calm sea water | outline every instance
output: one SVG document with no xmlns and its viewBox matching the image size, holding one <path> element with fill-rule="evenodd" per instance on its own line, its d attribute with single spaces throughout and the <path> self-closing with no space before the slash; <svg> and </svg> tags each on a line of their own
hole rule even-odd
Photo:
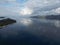
<svg viewBox="0 0 60 45">
<path fill-rule="evenodd" d="M 4 44 L 9 45 L 60 45 L 60 21 L 58 20 L 52 20 L 44 19 L 30 18 L 23 18 L 15 17 L 17 18 L 12 18 L 16 20 L 16 23 L 12 24 L 10 24 L 1 28 L 0 31 L 0 44 L 2 45 L 6 45 Z M 10 18 L 11 18 L 11 17 L 10 16 Z"/>
</svg>

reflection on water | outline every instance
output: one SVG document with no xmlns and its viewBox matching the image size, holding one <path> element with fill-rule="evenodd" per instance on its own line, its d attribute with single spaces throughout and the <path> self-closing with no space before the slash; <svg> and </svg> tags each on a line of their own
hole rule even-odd
<svg viewBox="0 0 60 45">
<path fill-rule="evenodd" d="M 51 20 L 41 19 L 27 18 L 20 18 L 15 20 L 17 21 L 15 24 L 9 25 L 7 27 L 0 29 L 0 42 L 5 44 L 16 45 L 60 45 L 60 21 L 58 20 Z"/>
<path fill-rule="evenodd" d="M 32 22 L 32 20 L 28 19 L 24 19 L 20 20 L 21 23 L 27 26 L 31 24 Z"/>
<path fill-rule="evenodd" d="M 48 23 L 52 23 L 51 24 L 57 27 L 60 27 L 60 20 L 53 20 L 41 19 L 40 22 Z"/>
<path fill-rule="evenodd" d="M 56 27 L 60 27 L 60 21 L 59 20 L 55 20 L 57 21 L 54 21 L 54 23 Z"/>
</svg>

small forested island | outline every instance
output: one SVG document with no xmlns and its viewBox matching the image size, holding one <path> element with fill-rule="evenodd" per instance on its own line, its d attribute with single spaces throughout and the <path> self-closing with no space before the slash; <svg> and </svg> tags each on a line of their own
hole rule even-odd
<svg viewBox="0 0 60 45">
<path fill-rule="evenodd" d="M 11 24 L 16 23 L 16 20 L 15 20 L 8 18 L 0 17 L 1 18 L 2 18 L 0 21 L 0 27 L 1 27 Z"/>
</svg>

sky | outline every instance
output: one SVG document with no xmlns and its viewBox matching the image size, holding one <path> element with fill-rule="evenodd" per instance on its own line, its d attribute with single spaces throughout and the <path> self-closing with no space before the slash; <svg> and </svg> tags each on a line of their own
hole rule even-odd
<svg viewBox="0 0 60 45">
<path fill-rule="evenodd" d="M 60 14 L 60 0 L 0 0 L 0 15 L 22 15 L 20 16 L 25 15 L 43 15 L 44 16 L 45 15 L 49 15 L 54 14 L 55 15 Z M 23 13 L 25 14 L 21 14 L 21 12 Z M 27 7 L 27 11 L 26 9 Z M 25 12 L 25 10 L 26 10 L 26 11 Z"/>
</svg>

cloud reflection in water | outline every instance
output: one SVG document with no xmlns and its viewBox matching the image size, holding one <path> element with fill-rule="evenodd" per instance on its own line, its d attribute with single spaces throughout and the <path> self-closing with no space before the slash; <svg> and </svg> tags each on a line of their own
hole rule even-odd
<svg viewBox="0 0 60 45">
<path fill-rule="evenodd" d="M 23 19 L 20 21 L 23 25 L 27 26 L 31 24 L 32 24 L 32 20 L 30 19 Z"/>
<path fill-rule="evenodd" d="M 59 20 L 55 20 L 57 21 L 54 21 L 54 25 L 57 27 L 60 27 L 60 21 Z"/>
</svg>

